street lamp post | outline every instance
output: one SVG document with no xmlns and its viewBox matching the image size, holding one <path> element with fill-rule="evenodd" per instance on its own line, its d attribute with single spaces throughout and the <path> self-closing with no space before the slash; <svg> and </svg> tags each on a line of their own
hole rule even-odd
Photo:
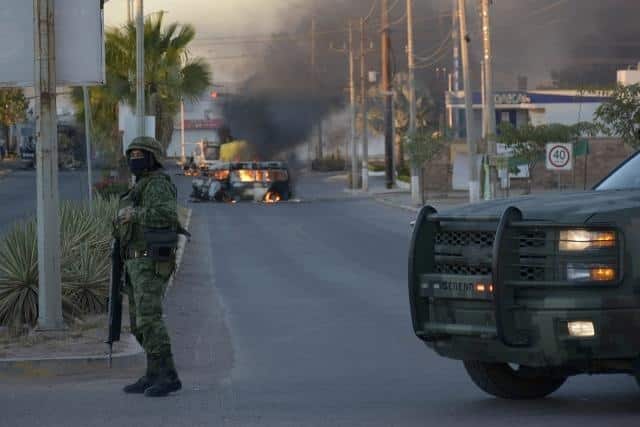
<svg viewBox="0 0 640 427">
<path fill-rule="evenodd" d="M 144 9 L 143 0 L 136 0 L 136 107 L 137 129 L 137 136 L 140 137 L 144 136 L 146 132 L 145 113 L 145 72 L 144 49 Z"/>
</svg>

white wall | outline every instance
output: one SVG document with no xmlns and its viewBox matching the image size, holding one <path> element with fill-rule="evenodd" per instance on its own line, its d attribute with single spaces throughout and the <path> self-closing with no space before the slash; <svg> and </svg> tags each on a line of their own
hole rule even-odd
<svg viewBox="0 0 640 427">
<path fill-rule="evenodd" d="M 557 123 L 567 125 L 572 125 L 584 121 L 589 122 L 593 121 L 595 112 L 601 104 L 599 103 L 585 103 L 581 104 L 573 103 L 567 103 L 565 104 L 547 104 L 543 105 L 544 113 L 537 113 L 531 112 L 532 122 L 533 122 L 535 116 L 535 124 L 548 124 Z"/>
<path fill-rule="evenodd" d="M 219 142 L 219 134 L 214 130 L 187 130 L 185 133 L 185 153 L 187 157 L 196 149 L 195 143 L 206 139 L 207 141 L 214 142 Z M 176 129 L 173 134 L 172 140 L 167 150 L 167 157 L 181 157 L 181 133 L 180 129 Z"/>
</svg>

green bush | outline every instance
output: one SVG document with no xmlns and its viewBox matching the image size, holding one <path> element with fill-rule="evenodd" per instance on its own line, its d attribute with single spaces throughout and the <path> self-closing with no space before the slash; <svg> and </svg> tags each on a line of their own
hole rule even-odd
<svg viewBox="0 0 640 427">
<path fill-rule="evenodd" d="M 369 165 L 369 170 L 372 172 L 383 172 L 386 170 L 384 162 L 370 162 Z"/>
<path fill-rule="evenodd" d="M 91 207 L 74 203 L 63 203 L 60 209 L 61 229 L 61 263 L 63 314 L 68 321 L 86 314 L 105 312 L 108 287 L 109 267 L 109 243 L 111 239 L 111 223 L 117 209 L 117 198 L 105 199 L 98 197 Z M 16 328 L 23 326 L 34 326 L 37 320 L 38 300 L 37 230 L 34 218 L 14 225 L 0 242 L 0 325 Z"/>
<path fill-rule="evenodd" d="M 398 176 L 402 176 L 406 177 L 411 176 L 411 171 L 409 167 L 410 166 L 404 165 L 406 166 L 399 167 L 397 168 L 397 172 Z"/>
<path fill-rule="evenodd" d="M 38 314 L 38 274 L 36 225 L 34 221 L 28 221 L 15 224 L 2 241 L 0 245 L 0 325 L 16 327 L 26 324 L 32 325 L 36 323 Z"/>
<path fill-rule="evenodd" d="M 336 158 L 325 158 L 327 159 L 314 160 L 312 163 L 312 170 L 322 172 L 331 172 L 344 171 L 346 168 L 346 164 L 344 159 Z"/>
</svg>

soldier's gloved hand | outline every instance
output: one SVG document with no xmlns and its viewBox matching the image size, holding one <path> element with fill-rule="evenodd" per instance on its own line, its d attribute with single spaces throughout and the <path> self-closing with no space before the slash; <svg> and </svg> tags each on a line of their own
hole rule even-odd
<svg viewBox="0 0 640 427">
<path fill-rule="evenodd" d="M 127 207 L 119 210 L 117 219 L 119 224 L 125 224 L 131 222 L 135 211 L 133 207 Z"/>
</svg>

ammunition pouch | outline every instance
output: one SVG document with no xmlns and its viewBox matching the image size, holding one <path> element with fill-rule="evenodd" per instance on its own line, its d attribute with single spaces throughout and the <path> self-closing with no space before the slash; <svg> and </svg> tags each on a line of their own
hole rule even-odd
<svg viewBox="0 0 640 427">
<path fill-rule="evenodd" d="M 144 252 L 146 257 L 152 258 L 154 261 L 163 262 L 170 262 L 174 261 L 178 242 L 178 231 L 171 229 L 144 229 L 144 238 L 147 244 L 147 248 Z"/>
</svg>

